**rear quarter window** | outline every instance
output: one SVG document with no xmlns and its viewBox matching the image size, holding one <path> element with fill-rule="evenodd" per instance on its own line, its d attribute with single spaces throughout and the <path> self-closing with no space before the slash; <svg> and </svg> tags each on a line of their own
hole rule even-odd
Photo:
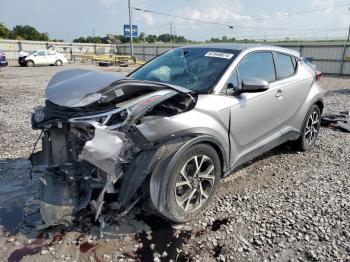
<svg viewBox="0 0 350 262">
<path fill-rule="evenodd" d="M 289 55 L 285 54 L 277 53 L 276 55 L 278 66 L 278 78 L 281 79 L 289 77 L 295 74 L 296 68 L 296 63 L 295 58 L 294 58 Z"/>
</svg>

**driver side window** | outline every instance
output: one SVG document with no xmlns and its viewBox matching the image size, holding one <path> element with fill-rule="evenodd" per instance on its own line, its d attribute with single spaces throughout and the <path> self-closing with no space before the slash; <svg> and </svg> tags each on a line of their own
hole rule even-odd
<svg viewBox="0 0 350 262">
<path fill-rule="evenodd" d="M 265 80 L 269 82 L 272 82 L 276 80 L 276 74 L 273 56 L 271 52 L 265 51 L 260 51 L 262 52 L 257 52 L 249 54 L 240 62 L 238 66 L 238 70 L 241 83 L 242 79 L 251 77 L 258 78 Z"/>
</svg>

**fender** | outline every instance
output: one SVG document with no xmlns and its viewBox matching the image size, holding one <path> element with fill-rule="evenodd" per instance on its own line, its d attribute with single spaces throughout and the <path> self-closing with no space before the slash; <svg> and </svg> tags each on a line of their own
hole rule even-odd
<svg viewBox="0 0 350 262">
<path fill-rule="evenodd" d="M 152 174 L 154 170 L 164 170 L 163 168 L 157 169 L 157 166 L 162 164 L 163 161 L 171 157 L 170 163 L 165 163 L 167 167 L 165 172 L 156 172 L 156 175 L 163 177 L 167 176 L 172 169 L 175 163 L 175 161 L 185 150 L 194 145 L 200 143 L 209 143 L 217 151 L 224 171 L 228 164 L 224 148 L 216 138 L 208 135 L 200 135 L 195 137 L 180 137 L 164 142 L 158 146 L 141 152 L 135 159 L 124 176 L 119 195 L 119 201 L 124 205 L 128 202 L 142 185 L 148 175 Z"/>
<path fill-rule="evenodd" d="M 208 135 L 200 135 L 191 139 L 185 143 L 172 155 L 171 159 L 167 164 L 161 161 L 155 170 L 156 172 L 152 175 L 155 175 L 157 180 L 160 181 L 157 183 L 164 183 L 169 179 L 169 175 L 172 171 L 176 163 L 176 160 L 183 154 L 185 150 L 194 145 L 200 143 L 208 143 L 212 145 L 217 152 L 219 156 L 222 166 L 222 177 L 225 172 L 227 165 L 227 159 L 224 152 L 224 148 L 216 138 Z M 153 195 L 151 191 L 152 198 L 157 207 L 160 209 L 159 200 L 164 199 L 161 190 L 157 196 L 153 191 Z"/>
</svg>

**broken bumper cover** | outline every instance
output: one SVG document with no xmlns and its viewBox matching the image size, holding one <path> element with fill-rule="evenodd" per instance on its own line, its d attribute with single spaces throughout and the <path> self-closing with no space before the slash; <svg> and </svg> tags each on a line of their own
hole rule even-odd
<svg viewBox="0 0 350 262">
<path fill-rule="evenodd" d="M 83 148 L 79 157 L 79 160 L 85 160 L 109 174 L 116 175 L 116 164 L 118 160 L 121 150 L 123 146 L 123 141 L 125 137 L 125 134 L 117 131 L 114 131 L 103 128 L 104 127 L 95 126 L 95 134 L 93 139 L 86 142 Z"/>
<path fill-rule="evenodd" d="M 136 126 L 148 111 L 159 104 L 177 95 L 177 91 L 169 89 L 152 92 L 130 100 L 116 104 L 115 108 L 107 112 L 99 113 L 70 115 L 72 111 L 55 113 L 58 109 L 49 105 L 47 109 L 37 109 L 32 118 L 33 129 L 42 129 L 44 134 L 42 139 L 43 151 L 32 154 L 30 158 L 33 169 L 43 172 L 41 190 L 41 212 L 43 219 L 47 225 L 67 224 L 73 221 L 75 213 L 89 204 L 95 213 L 95 220 L 101 214 L 105 193 L 117 193 L 123 208 L 127 209 L 130 203 L 134 203 L 135 199 L 139 199 L 141 192 L 138 190 L 158 159 L 162 157 L 155 153 L 159 146 L 150 142 Z M 186 94 L 186 107 L 192 105 L 194 100 L 190 95 Z M 98 193 L 98 199 L 91 191 Z M 117 186 L 114 185 L 121 179 Z"/>
</svg>

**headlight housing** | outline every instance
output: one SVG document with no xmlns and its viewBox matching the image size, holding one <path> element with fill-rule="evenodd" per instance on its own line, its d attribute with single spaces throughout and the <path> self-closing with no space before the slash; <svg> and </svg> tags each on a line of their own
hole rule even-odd
<svg viewBox="0 0 350 262">
<path fill-rule="evenodd" d="M 117 109 L 107 112 L 99 114 L 87 116 L 72 118 L 69 121 L 73 123 L 82 122 L 92 121 L 104 125 L 108 126 L 113 129 L 123 125 L 128 118 L 129 114 L 129 113 L 128 109 L 122 108 L 117 108 Z"/>
<path fill-rule="evenodd" d="M 33 118 L 36 123 L 38 123 L 42 122 L 45 118 L 45 112 L 43 107 L 37 107 L 36 109 L 35 107 L 35 111 L 33 117 Z"/>
</svg>

